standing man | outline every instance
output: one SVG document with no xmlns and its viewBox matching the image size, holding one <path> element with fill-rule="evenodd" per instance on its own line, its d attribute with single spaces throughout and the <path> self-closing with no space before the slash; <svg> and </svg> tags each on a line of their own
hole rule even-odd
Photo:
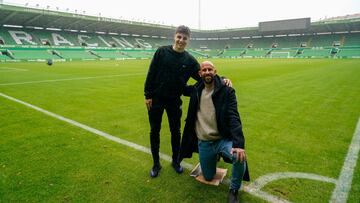
<svg viewBox="0 0 360 203">
<path fill-rule="evenodd" d="M 157 177 L 161 168 L 159 157 L 160 139 L 160 132 L 163 112 L 166 111 L 169 123 L 171 135 L 172 157 L 172 166 L 177 173 L 181 174 L 184 171 L 178 159 L 180 147 L 180 141 L 181 135 L 180 130 L 182 110 L 182 103 L 181 96 L 190 77 L 198 81 L 202 78 L 198 75 L 199 65 L 196 59 L 185 50 L 186 47 L 190 39 L 190 29 L 183 25 L 176 28 L 173 45 L 163 46 L 157 49 L 152 59 L 148 72 L 144 88 L 145 102 L 148 112 L 151 131 L 150 132 L 150 141 L 153 160 L 153 166 L 150 172 L 150 177 Z M 228 79 L 223 79 L 227 86 L 231 86 L 231 81 Z"/>
<path fill-rule="evenodd" d="M 232 163 L 232 175 L 229 194 L 229 202 L 238 202 L 238 191 L 241 186 L 242 180 L 249 180 L 249 175 L 247 167 L 245 150 L 244 148 L 245 144 L 240 117 L 237 108 L 237 101 L 234 89 L 225 85 L 218 75 L 216 75 L 216 70 L 213 64 L 209 61 L 204 61 L 201 65 L 199 73 L 202 79 L 193 86 L 189 87 L 186 92 L 191 96 L 189 104 L 188 112 L 182 140 L 181 144 L 180 159 L 187 158 L 191 158 L 194 151 L 199 153 L 200 164 L 204 178 L 208 181 L 212 180 L 216 173 L 217 156 L 221 156 L 227 162 Z"/>
<path fill-rule="evenodd" d="M 191 77 L 198 81 L 201 77 L 198 75 L 199 65 L 196 59 L 185 50 L 186 47 L 190 39 L 190 29 L 182 24 L 181 26 L 177 27 L 174 37 L 174 44 L 172 45 L 160 47 L 155 53 L 151 62 L 145 83 L 144 93 L 145 95 L 145 102 L 148 112 L 149 120 L 151 129 L 150 134 L 150 138 L 151 150 L 154 164 L 150 172 L 150 177 L 157 177 L 161 168 L 159 157 L 160 133 L 163 112 L 166 110 L 170 127 L 172 151 L 172 166 L 177 173 L 181 174 L 183 169 L 178 160 L 180 145 L 180 129 L 182 110 L 182 103 L 181 96 L 188 80 Z"/>
</svg>

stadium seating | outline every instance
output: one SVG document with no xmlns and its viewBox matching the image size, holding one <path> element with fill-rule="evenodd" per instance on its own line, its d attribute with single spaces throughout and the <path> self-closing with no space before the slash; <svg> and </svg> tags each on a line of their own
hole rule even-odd
<svg viewBox="0 0 360 203">
<path fill-rule="evenodd" d="M 25 50 L 26 49 L 22 50 L 13 50 L 14 58 L 20 60 L 24 60 L 41 59 L 53 59 L 58 58 L 53 55 L 52 55 L 45 50 L 37 50 L 31 49 Z"/>
<path fill-rule="evenodd" d="M 110 49 L 111 50 L 96 50 L 96 53 L 100 56 L 102 57 L 100 58 L 107 58 L 109 59 L 114 58 L 112 59 L 121 58 L 125 58 L 127 57 L 118 50 L 115 51 Z"/>
<path fill-rule="evenodd" d="M 138 50 L 135 49 L 131 50 L 126 50 L 120 51 L 127 56 L 129 57 L 127 58 L 135 58 L 139 59 L 146 58 L 151 58 L 153 56 L 154 52 L 155 51 L 149 50 Z"/>
<path fill-rule="evenodd" d="M 360 47 L 348 47 L 350 48 L 346 48 L 340 49 L 339 53 L 337 55 L 338 57 L 347 58 L 360 58 Z"/>
<path fill-rule="evenodd" d="M 360 44 L 360 33 L 358 34 L 348 34 L 344 35 L 345 37 L 344 41 L 344 45 L 349 46 L 359 46 Z"/>
<path fill-rule="evenodd" d="M 57 59 L 72 59 L 77 60 L 86 59 L 97 59 L 136 58 L 151 58 L 157 47 L 165 45 L 171 44 L 173 39 L 147 36 L 114 35 L 108 34 L 64 31 L 58 31 L 16 28 L 8 28 L 2 27 L 0 30 L 0 38 L 5 44 L 0 46 L 4 48 L 12 51 L 16 60 Z M 236 58 L 247 58 L 278 57 L 282 58 L 289 57 L 303 57 L 307 58 L 328 57 L 337 57 L 350 58 L 359 57 L 360 43 L 360 33 L 344 34 L 300 35 L 301 36 L 283 36 L 251 37 L 231 39 L 230 38 L 192 39 L 189 45 L 189 51 L 196 57 L 200 58 L 213 57 Z M 340 43 L 340 51 L 332 55 L 330 52 L 334 42 Z M 296 54 L 296 50 L 300 47 L 300 43 L 306 43 L 307 46 L 301 54 Z M 275 42 L 278 47 L 270 53 L 267 52 Z M 1 56 L 0 60 L 11 60 L 6 56 Z M 53 54 L 51 50 L 56 50 L 58 54 Z M 251 44 L 252 48 L 246 47 Z M 47 46 L 44 42 L 48 42 Z"/>
<path fill-rule="evenodd" d="M 1 51 L 0 54 L 0 60 L 4 60 L 9 59 L 6 55 L 1 54 Z"/>
</svg>

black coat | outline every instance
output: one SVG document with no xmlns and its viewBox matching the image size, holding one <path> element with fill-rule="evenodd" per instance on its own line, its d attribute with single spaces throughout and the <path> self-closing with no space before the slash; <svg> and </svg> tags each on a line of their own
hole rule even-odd
<svg viewBox="0 0 360 203">
<path fill-rule="evenodd" d="M 240 116 L 237 109 L 237 102 L 235 93 L 234 89 L 225 85 L 222 80 L 219 76 L 215 76 L 214 79 L 215 83 L 215 87 L 212 96 L 213 103 L 215 108 L 217 127 L 220 135 L 225 139 L 232 140 L 233 144 L 233 148 L 240 148 L 245 149 L 245 139 L 243 134 L 241 121 Z M 199 107 L 201 93 L 205 86 L 202 80 L 193 86 L 188 87 L 185 92 L 185 94 L 190 95 L 190 99 L 188 111 L 184 130 L 181 143 L 180 160 L 184 158 L 191 158 L 193 153 L 194 152 L 198 153 L 198 140 L 195 129 L 195 123 L 197 118 L 197 114 Z M 244 180 L 249 180 L 248 167 L 245 172 Z"/>
</svg>

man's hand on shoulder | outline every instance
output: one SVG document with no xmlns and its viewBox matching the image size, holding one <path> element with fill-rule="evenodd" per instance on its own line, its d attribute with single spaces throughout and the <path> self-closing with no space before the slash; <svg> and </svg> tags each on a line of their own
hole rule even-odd
<svg viewBox="0 0 360 203">
<path fill-rule="evenodd" d="M 147 108 L 148 112 L 151 108 L 152 106 L 152 99 L 151 98 L 149 99 L 145 99 L 145 104 Z"/>
<path fill-rule="evenodd" d="M 232 87 L 232 83 L 230 79 L 225 78 L 223 79 L 226 86 L 231 87 Z"/>
</svg>

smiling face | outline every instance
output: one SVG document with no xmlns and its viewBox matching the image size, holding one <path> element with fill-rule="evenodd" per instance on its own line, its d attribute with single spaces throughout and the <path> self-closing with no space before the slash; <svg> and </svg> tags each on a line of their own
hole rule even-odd
<svg viewBox="0 0 360 203">
<path fill-rule="evenodd" d="M 189 41 L 190 36 L 187 35 L 182 33 L 176 33 L 174 37 L 174 42 L 173 49 L 178 52 L 183 52 Z"/>
<path fill-rule="evenodd" d="M 208 61 L 205 61 L 201 63 L 200 67 L 199 74 L 205 83 L 206 84 L 212 84 L 214 80 L 214 76 L 216 75 L 216 70 L 212 62 Z"/>
</svg>

